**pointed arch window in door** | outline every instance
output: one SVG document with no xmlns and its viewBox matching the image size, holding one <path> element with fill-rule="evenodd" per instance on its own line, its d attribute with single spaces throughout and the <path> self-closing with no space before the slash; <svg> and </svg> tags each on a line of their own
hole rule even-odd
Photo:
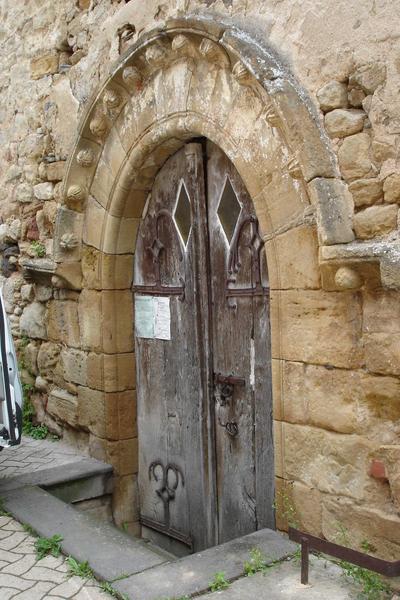
<svg viewBox="0 0 400 600">
<path fill-rule="evenodd" d="M 233 188 L 232 184 L 229 177 L 226 177 L 224 187 L 221 196 L 217 211 L 218 216 L 227 239 L 229 244 L 231 243 L 242 207 Z"/>
<path fill-rule="evenodd" d="M 181 180 L 174 212 L 173 218 L 185 248 L 186 248 L 190 233 L 191 227 L 191 202 L 183 180 Z"/>
</svg>

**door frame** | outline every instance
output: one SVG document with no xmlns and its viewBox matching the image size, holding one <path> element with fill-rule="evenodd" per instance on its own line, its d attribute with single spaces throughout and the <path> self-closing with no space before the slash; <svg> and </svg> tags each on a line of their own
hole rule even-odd
<svg viewBox="0 0 400 600">
<path fill-rule="evenodd" d="M 264 46 L 249 33 L 213 19 L 208 22 L 197 17 L 170 20 L 163 28 L 144 34 L 111 71 L 110 75 L 93 98 L 83 116 L 76 142 L 68 163 L 63 190 L 63 205 L 58 209 L 54 240 L 53 284 L 57 287 L 79 291 L 77 309 L 67 302 L 53 304 L 59 319 L 70 322 L 76 312 L 83 317 L 79 342 L 70 331 L 60 332 L 62 342 L 72 348 L 80 346 L 90 368 L 87 383 L 79 388 L 79 410 L 72 415 L 74 427 L 87 429 L 91 437 L 90 452 L 114 465 L 117 473 L 114 512 L 116 522 L 138 523 L 135 496 L 137 465 L 137 447 L 133 337 L 130 332 L 133 316 L 131 293 L 133 254 L 136 234 L 148 193 L 159 166 L 189 138 L 204 136 L 220 147 L 236 167 L 254 202 L 256 212 L 265 241 L 271 286 L 271 330 L 274 365 L 273 382 L 277 478 L 284 478 L 284 447 L 282 432 L 282 340 L 285 310 L 279 291 L 285 288 L 282 282 L 297 282 L 292 267 L 299 253 L 295 243 L 283 252 L 274 240 L 281 232 L 294 230 L 305 208 L 316 210 L 319 219 L 307 228 L 307 243 L 313 257 L 317 255 L 318 244 L 327 246 L 352 241 L 351 214 L 344 188 L 339 185 L 333 150 L 306 93 L 270 48 Z M 85 399 L 89 397 L 95 406 L 96 418 L 87 413 Z M 316 257 L 312 277 L 320 278 Z M 278 210 L 283 192 L 285 196 L 285 210 Z"/>
</svg>

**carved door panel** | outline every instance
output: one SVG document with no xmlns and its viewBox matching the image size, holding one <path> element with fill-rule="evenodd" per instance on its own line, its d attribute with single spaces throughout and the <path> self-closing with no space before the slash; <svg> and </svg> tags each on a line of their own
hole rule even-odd
<svg viewBox="0 0 400 600">
<path fill-rule="evenodd" d="M 208 215 L 210 246 L 211 291 L 213 336 L 213 356 L 215 379 L 215 422 L 219 540 L 221 543 L 263 527 L 273 527 L 273 455 L 271 421 L 270 364 L 269 291 L 265 256 L 252 201 L 234 166 L 218 148 L 208 144 Z"/>
<path fill-rule="evenodd" d="M 188 144 L 166 162 L 157 176 L 148 202 L 147 211 L 139 230 L 135 258 L 135 292 L 139 451 L 139 488 L 142 525 L 146 528 L 146 535 L 162 546 L 178 554 L 212 545 L 215 541 L 211 517 L 215 513 L 212 490 L 207 485 L 210 478 L 208 471 L 209 439 L 207 429 L 209 405 L 208 338 L 208 301 L 206 264 L 202 258 L 206 255 L 205 240 L 206 222 L 203 162 L 201 144 Z"/>
</svg>

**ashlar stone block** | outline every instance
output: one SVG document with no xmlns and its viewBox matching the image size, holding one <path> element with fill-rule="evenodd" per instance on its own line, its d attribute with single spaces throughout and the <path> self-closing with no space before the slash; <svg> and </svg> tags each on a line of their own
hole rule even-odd
<svg viewBox="0 0 400 600">
<path fill-rule="evenodd" d="M 350 292 L 329 292 L 313 290 L 290 290 L 271 293 L 272 355 L 275 358 L 348 368 L 362 366 L 361 326 L 362 322 L 360 299 L 356 293 Z"/>
<path fill-rule="evenodd" d="M 283 423 L 283 436 L 285 463 L 285 477 L 298 481 L 310 487 L 315 488 L 325 493 L 350 497 L 358 501 L 365 500 L 368 494 L 368 486 L 370 482 L 369 471 L 370 454 L 374 447 L 372 443 L 360 436 L 335 433 L 313 427 Z"/>
</svg>

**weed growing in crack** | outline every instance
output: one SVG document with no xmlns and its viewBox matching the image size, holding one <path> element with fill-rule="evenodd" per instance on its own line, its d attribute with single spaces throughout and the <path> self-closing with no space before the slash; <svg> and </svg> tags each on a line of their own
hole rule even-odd
<svg viewBox="0 0 400 600">
<path fill-rule="evenodd" d="M 31 249 L 34 254 L 39 258 L 42 258 L 46 256 L 46 249 L 43 243 L 40 242 L 35 240 L 31 242 Z"/>
<path fill-rule="evenodd" d="M 51 555 L 55 557 L 59 557 L 61 553 L 61 543 L 63 538 L 60 534 L 56 534 L 49 538 L 40 537 L 36 539 L 34 545 L 36 552 L 38 560 L 43 559 L 46 555 Z"/>
<path fill-rule="evenodd" d="M 360 585 L 362 589 L 358 597 L 361 600 L 382 600 L 389 597 L 390 593 L 390 588 L 381 578 L 378 574 L 363 568 L 344 561 L 340 561 L 339 564 L 343 570 L 345 576 L 353 580 L 356 584 Z"/>
<path fill-rule="evenodd" d="M 210 589 L 212 592 L 216 591 L 220 591 L 228 588 L 230 584 L 229 583 L 226 579 L 225 574 L 224 572 L 217 572 L 216 574 L 215 572 L 213 579 L 209 584 Z"/>
<path fill-rule="evenodd" d="M 23 522 L 22 526 L 24 530 L 25 531 L 31 535 L 35 537 L 39 537 L 38 536 L 37 532 L 28 524 L 24 523 Z"/>
<path fill-rule="evenodd" d="M 31 395 L 34 390 L 34 386 L 30 384 L 22 384 L 24 398 L 22 422 L 22 432 L 26 435 L 28 435 L 37 440 L 42 439 L 46 439 L 49 434 L 49 431 L 46 425 L 34 425 L 33 420 L 35 412 L 31 399 Z"/>
<path fill-rule="evenodd" d="M 124 595 L 126 594 L 121 594 L 115 590 L 110 582 L 104 581 L 100 583 L 100 589 L 115 598 L 117 598 L 123 600 L 129 600 L 128 596 Z"/>
<path fill-rule="evenodd" d="M 71 556 L 70 555 L 67 559 L 68 568 L 70 576 L 77 576 L 86 579 L 92 579 L 94 576 L 93 572 L 87 560 L 80 562 Z"/>
<path fill-rule="evenodd" d="M 250 552 L 250 560 L 244 563 L 244 571 L 247 576 L 251 576 L 258 572 L 263 572 L 267 569 L 266 558 L 264 554 L 257 548 L 253 548 Z"/>
</svg>

